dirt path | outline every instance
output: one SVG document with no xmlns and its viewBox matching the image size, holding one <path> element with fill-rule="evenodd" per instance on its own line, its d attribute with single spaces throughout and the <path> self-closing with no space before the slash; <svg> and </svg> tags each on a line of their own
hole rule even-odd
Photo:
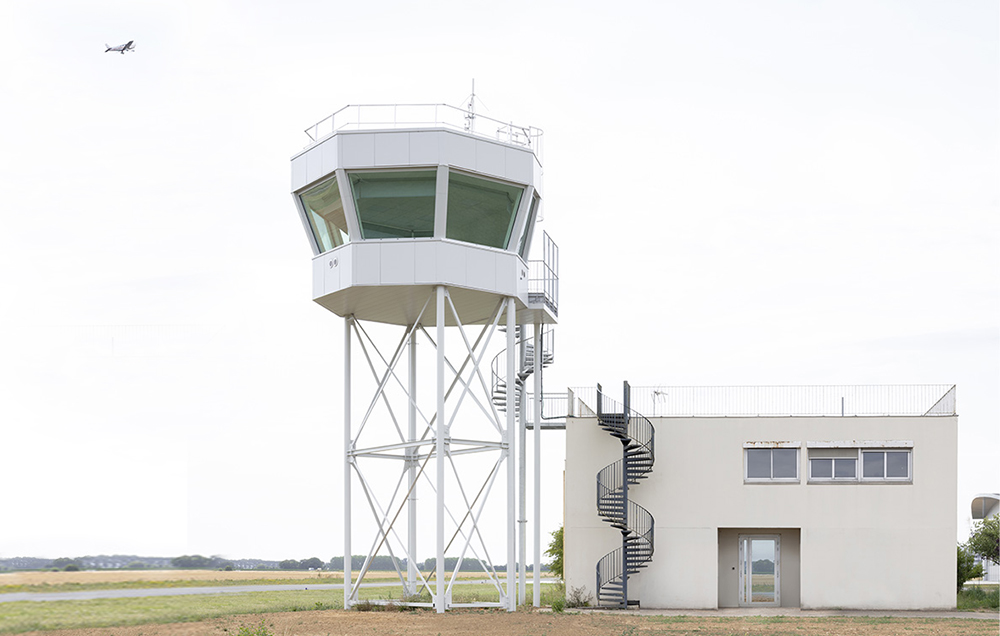
<svg viewBox="0 0 1000 636">
<path fill-rule="evenodd" d="M 457 611 L 442 615 L 430 612 L 307 611 L 260 615 L 246 615 L 200 622 L 93 629 L 34 632 L 27 636 L 240 636 L 241 627 L 251 632 L 242 636 L 330 636 L 349 635 L 372 636 L 498 636 L 502 635 L 593 636 L 697 635 L 702 636 L 769 636 L 775 634 L 793 634 L 797 636 L 843 635 L 850 636 L 885 636 L 901 634 L 908 636 L 997 636 L 997 625 L 993 621 L 960 619 L 893 618 L 799 618 L 777 617 L 656 617 L 619 614 L 524 612 Z"/>
</svg>

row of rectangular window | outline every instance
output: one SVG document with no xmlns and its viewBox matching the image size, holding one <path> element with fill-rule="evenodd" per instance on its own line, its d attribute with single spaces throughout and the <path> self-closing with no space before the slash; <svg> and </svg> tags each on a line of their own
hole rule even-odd
<svg viewBox="0 0 1000 636">
<path fill-rule="evenodd" d="M 852 457 L 847 456 L 833 457 L 809 456 L 809 481 L 859 481 L 858 466 L 860 458 L 862 481 L 911 481 L 911 450 L 872 450 L 850 449 L 861 455 Z M 750 448 L 745 450 L 745 480 L 750 481 L 799 481 L 799 448 Z"/>
</svg>

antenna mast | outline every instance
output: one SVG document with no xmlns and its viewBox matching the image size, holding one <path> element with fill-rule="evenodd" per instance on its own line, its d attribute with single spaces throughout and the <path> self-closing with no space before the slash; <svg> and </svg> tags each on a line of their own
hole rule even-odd
<svg viewBox="0 0 1000 636">
<path fill-rule="evenodd" d="M 472 92 L 470 96 L 467 109 L 465 129 L 466 132 L 474 132 L 475 108 L 475 81 L 473 77 L 472 82 Z"/>
</svg>

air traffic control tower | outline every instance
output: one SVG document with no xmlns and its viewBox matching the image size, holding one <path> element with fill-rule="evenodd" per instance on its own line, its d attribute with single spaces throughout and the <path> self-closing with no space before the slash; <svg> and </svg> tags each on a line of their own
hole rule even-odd
<svg viewBox="0 0 1000 636">
<path fill-rule="evenodd" d="M 291 159 L 293 198 L 313 251 L 313 299 L 343 319 L 344 555 L 367 554 L 363 565 L 344 558 L 345 608 L 358 602 L 361 585 L 377 557 L 388 557 L 405 589 L 407 604 L 431 606 L 440 612 L 458 606 L 502 607 L 512 611 L 524 600 L 524 457 L 526 420 L 542 422 L 542 368 L 552 360 L 551 330 L 558 313 L 558 249 L 548 236 L 533 236 L 542 205 L 540 130 L 492 120 L 467 109 L 438 105 L 347 106 L 306 131 L 312 143 Z M 491 598 L 454 599 L 452 593 L 459 572 L 470 566 L 490 581 Z M 539 426 L 535 426 L 534 562 L 539 563 Z M 534 571 L 534 605 L 539 605 L 538 566 Z M 532 247 L 542 260 L 527 261 Z M 526 385 L 533 374 L 533 393 Z"/>
</svg>

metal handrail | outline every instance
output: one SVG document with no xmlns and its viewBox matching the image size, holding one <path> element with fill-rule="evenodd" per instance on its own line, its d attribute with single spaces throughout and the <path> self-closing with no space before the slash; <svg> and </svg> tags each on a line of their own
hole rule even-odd
<svg viewBox="0 0 1000 636">
<path fill-rule="evenodd" d="M 492 376 L 491 391 L 495 397 L 501 387 L 506 389 L 507 367 L 507 361 L 506 348 L 495 356 L 491 363 L 491 372 Z M 542 331 L 542 367 L 549 365 L 554 357 L 554 330 L 549 327 Z M 532 356 L 538 354 L 535 350 L 534 335 L 519 337 L 515 342 L 515 347 L 525 343 L 532 348 Z M 520 369 L 516 374 L 515 383 L 520 383 L 523 379 L 533 372 L 534 368 L 533 366 Z M 500 410 L 505 410 L 505 406 L 499 406 Z"/>
<path fill-rule="evenodd" d="M 492 383 L 489 389 L 495 397 L 502 386 L 506 391 L 507 383 L 507 350 L 505 349 L 493 357 L 490 367 L 490 371 L 492 375 Z M 542 366 L 547 368 L 555 357 L 555 333 L 550 326 L 542 330 Z M 515 375 L 514 384 L 521 384 L 525 378 L 534 372 L 535 368 L 533 364 L 520 369 Z M 535 335 L 522 336 L 514 342 L 514 346 L 519 346 L 525 342 L 531 349 L 531 356 L 536 355 L 534 339 Z M 498 406 L 502 412 L 506 409 L 506 405 Z"/>
<path fill-rule="evenodd" d="M 506 122 L 459 107 L 441 103 L 425 103 L 421 104 L 355 104 L 344 106 L 305 130 L 312 144 L 343 130 L 364 130 L 424 127 L 437 127 L 458 130 L 481 137 L 530 148 L 540 160 L 543 131 L 537 127 L 516 125 L 512 122 Z M 476 129 L 476 124 L 481 120 L 494 129 L 487 133 Z"/>
</svg>

